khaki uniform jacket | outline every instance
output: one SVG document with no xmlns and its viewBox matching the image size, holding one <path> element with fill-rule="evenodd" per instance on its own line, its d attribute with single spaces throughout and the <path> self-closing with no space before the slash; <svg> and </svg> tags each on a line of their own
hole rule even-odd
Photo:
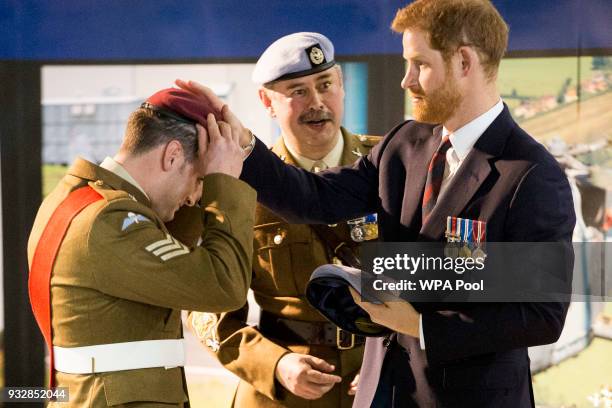
<svg viewBox="0 0 612 408">
<path fill-rule="evenodd" d="M 351 407 L 353 398 L 347 395 L 349 385 L 360 368 L 363 352 L 363 345 L 343 352 L 334 347 L 299 344 L 289 344 L 279 339 L 264 337 L 257 327 L 247 326 L 248 304 L 239 310 L 219 315 L 192 313 L 189 320 L 190 325 L 202 343 L 212 350 L 223 365 L 242 379 L 238 387 L 233 403 L 234 407 Z M 332 255 L 313 229 L 307 225 L 289 224 L 263 206 L 258 204 L 256 212 L 252 288 L 256 301 L 263 310 L 282 317 L 303 321 L 327 321 L 318 311 L 309 305 L 305 297 L 305 289 L 313 270 L 320 265 L 333 262 Z M 275 369 L 280 358 L 290 352 L 294 352 L 314 355 L 336 366 L 336 374 L 343 376 L 343 382 L 335 387 L 318 400 L 310 401 L 297 397 L 286 390 L 275 380 Z M 356 136 L 343 129 L 341 130 L 345 142 L 340 165 L 352 164 L 361 155 L 365 155 L 382 138 L 374 136 Z M 295 160 L 288 151 L 281 137 L 271 150 L 287 163 L 297 165 Z M 341 229 L 347 243 L 351 240 L 346 222 L 334 227 Z"/>
<path fill-rule="evenodd" d="M 74 189 L 89 185 L 104 198 L 92 204 L 75 217 L 58 252 L 51 278 L 51 303 L 53 342 L 55 346 L 74 347 L 133 341 L 182 338 L 180 309 L 216 312 L 224 312 L 242 307 L 250 284 L 252 255 L 251 248 L 256 193 L 243 182 L 223 174 L 206 175 L 203 184 L 202 208 L 189 208 L 203 229 L 201 246 L 187 245 L 177 241 L 150 207 L 150 202 L 139 189 L 111 172 L 79 158 L 40 207 L 29 239 L 28 252 L 30 265 L 40 237 L 53 211 Z M 181 407 L 188 400 L 182 368 L 150 368 L 83 375 L 56 373 L 57 387 L 69 387 L 70 407 L 98 407 L 117 406 L 156 407 L 163 403 Z M 150 246 L 155 243 L 155 247 L 174 245 L 174 251 L 153 251 Z M 137 223 L 133 221 L 134 214 L 142 216 Z"/>
</svg>

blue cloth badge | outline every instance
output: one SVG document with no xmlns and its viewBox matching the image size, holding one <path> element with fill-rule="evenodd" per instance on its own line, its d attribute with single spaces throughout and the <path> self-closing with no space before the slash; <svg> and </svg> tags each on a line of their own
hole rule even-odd
<svg viewBox="0 0 612 408">
<path fill-rule="evenodd" d="M 144 216 L 140 214 L 136 214 L 132 212 L 128 212 L 128 213 L 127 217 L 123 220 L 122 227 L 121 231 L 124 231 L 132 225 L 137 224 L 141 222 L 151 222 L 149 219 Z"/>
</svg>

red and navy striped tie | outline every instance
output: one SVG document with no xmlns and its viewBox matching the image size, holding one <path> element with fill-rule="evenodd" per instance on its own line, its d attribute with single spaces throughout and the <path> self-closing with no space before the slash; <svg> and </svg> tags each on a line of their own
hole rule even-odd
<svg viewBox="0 0 612 408">
<path fill-rule="evenodd" d="M 422 201 L 422 223 L 424 224 L 435 206 L 441 187 L 443 179 L 446 162 L 446 154 L 451 145 L 449 135 L 445 135 L 442 139 L 440 146 L 434 154 L 431 160 L 428 170 L 424 193 Z"/>
</svg>

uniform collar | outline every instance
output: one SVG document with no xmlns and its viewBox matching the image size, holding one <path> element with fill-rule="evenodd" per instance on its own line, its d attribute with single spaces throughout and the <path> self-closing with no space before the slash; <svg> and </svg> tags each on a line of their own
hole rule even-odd
<svg viewBox="0 0 612 408">
<path fill-rule="evenodd" d="M 140 189 L 123 178 L 110 171 L 103 168 L 82 158 L 77 158 L 68 171 L 67 174 L 92 182 L 101 181 L 116 190 L 124 191 L 133 196 L 139 202 L 150 207 L 151 204 L 148 198 Z"/>
<path fill-rule="evenodd" d="M 323 158 L 320 161 L 324 162 L 328 167 L 335 167 L 341 164 L 342 155 L 344 147 L 344 139 L 342 134 L 340 130 L 338 130 L 338 135 L 337 142 L 333 149 Z M 289 145 L 285 143 L 285 146 L 287 150 L 295 160 L 298 165 L 302 168 L 307 169 L 311 169 L 316 161 L 298 154 Z"/>
<path fill-rule="evenodd" d="M 139 184 L 129 173 L 123 166 L 112 158 L 107 156 L 104 160 L 99 166 L 109 171 L 122 178 L 139 189 L 148 199 L 148 196 L 144 190 Z"/>
<path fill-rule="evenodd" d="M 499 115 L 502 111 L 504 106 L 501 99 L 493 106 L 493 107 L 451 134 L 444 126 L 441 133 L 443 137 L 450 133 L 450 139 L 452 146 L 460 161 L 464 160 L 475 144 L 480 137 L 491 124 Z"/>
<path fill-rule="evenodd" d="M 364 143 L 367 139 L 367 137 L 362 135 L 356 135 L 341 127 L 341 130 L 344 141 L 344 146 L 342 154 L 341 161 L 340 165 L 351 165 L 358 159 L 362 156 L 367 155 L 370 149 Z"/>
</svg>

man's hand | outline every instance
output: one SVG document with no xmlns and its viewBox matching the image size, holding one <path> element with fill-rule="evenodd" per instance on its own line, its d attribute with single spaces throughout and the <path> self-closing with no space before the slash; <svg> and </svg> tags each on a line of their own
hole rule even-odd
<svg viewBox="0 0 612 408">
<path fill-rule="evenodd" d="M 198 142 L 199 150 L 196 164 L 196 168 L 198 172 L 202 177 L 208 174 L 217 173 L 222 173 L 238 178 L 242 170 L 243 158 L 243 153 L 241 148 L 238 143 L 238 137 L 233 135 L 230 125 L 221 121 L 218 123 L 212 113 L 207 116 L 207 129 L 198 124 L 196 127 L 198 131 Z"/>
<path fill-rule="evenodd" d="M 413 308 L 411 304 L 405 301 L 401 300 L 379 304 L 361 301 L 361 296 L 349 285 L 349 289 L 356 304 L 366 311 L 369 315 L 371 320 L 375 323 L 385 326 L 397 332 L 417 338 L 419 337 L 419 324 L 420 314 Z"/>
<path fill-rule="evenodd" d="M 358 387 L 360 374 L 358 373 L 357 373 L 352 381 L 349 386 L 348 395 L 354 396 L 355 394 L 356 396 L 357 389 Z"/>
<path fill-rule="evenodd" d="M 342 381 L 341 377 L 331 374 L 327 374 L 334 371 L 335 367 L 329 364 L 323 360 L 309 355 L 294 353 L 290 353 L 283 356 L 279 361 L 277 365 L 275 375 L 277 380 L 289 391 L 299 397 L 310 400 L 318 399 L 331 389 L 335 384 Z"/>
<path fill-rule="evenodd" d="M 232 113 L 227 105 L 209 88 L 195 81 L 185 81 L 178 79 L 174 82 L 178 87 L 193 93 L 208 100 L 214 109 L 220 112 L 223 117 L 223 121 L 228 123 L 231 127 L 234 134 L 240 136 L 239 140 L 240 146 L 245 147 L 251 142 L 251 134 L 248 129 L 245 128 L 237 117 Z"/>
</svg>

